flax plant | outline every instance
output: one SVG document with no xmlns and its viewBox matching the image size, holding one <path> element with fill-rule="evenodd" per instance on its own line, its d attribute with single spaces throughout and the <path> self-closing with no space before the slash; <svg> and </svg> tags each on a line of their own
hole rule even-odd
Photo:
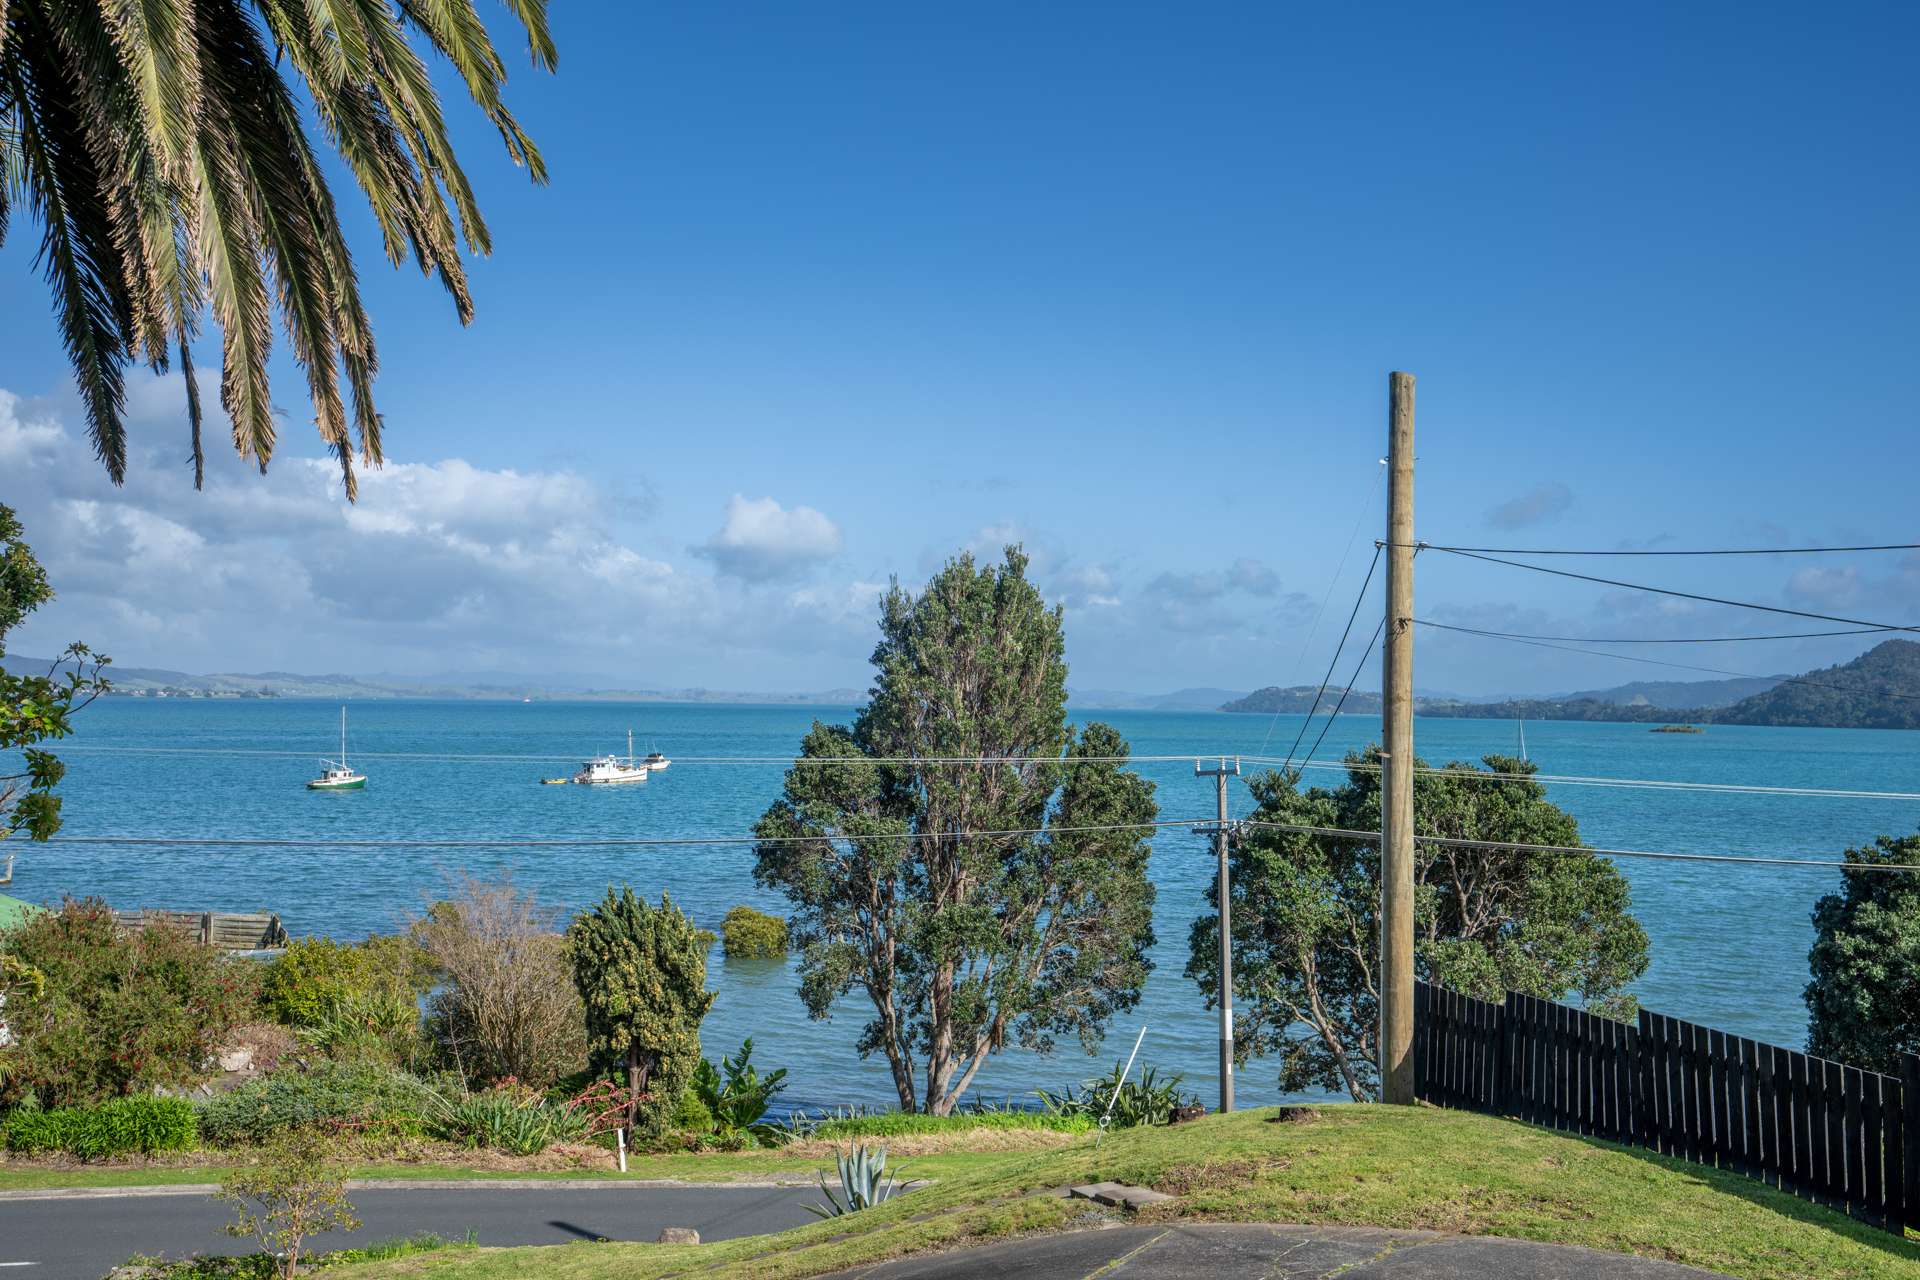
<svg viewBox="0 0 1920 1280">
<path fill-rule="evenodd" d="M 463 325 L 474 313 L 462 253 L 490 253 L 490 234 L 453 147 L 426 59 L 444 57 L 499 132 L 511 159 L 539 183 L 547 179 L 540 153 L 503 103 L 506 66 L 471 0 L 0 0 L 0 243 L 16 207 L 26 209 L 41 228 L 40 258 L 97 454 L 116 484 L 126 471 L 124 371 L 130 360 L 164 372 L 175 362 L 185 379 L 195 485 L 203 482 L 202 412 L 190 351 L 208 311 L 222 336 L 221 398 L 237 453 L 266 469 L 278 434 L 267 376 L 275 313 L 305 380 L 319 433 L 339 461 L 348 498 L 356 495 L 355 451 L 365 466 L 382 461 L 381 420 L 372 394 L 378 359 L 356 272 L 309 122 L 346 164 L 371 205 L 390 264 L 410 260 L 445 286 Z M 544 0 L 506 0 L 538 69 L 557 64 Z"/>
</svg>

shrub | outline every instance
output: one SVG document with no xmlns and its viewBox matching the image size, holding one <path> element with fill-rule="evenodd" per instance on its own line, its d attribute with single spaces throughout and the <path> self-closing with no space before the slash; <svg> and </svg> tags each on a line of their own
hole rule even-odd
<svg viewBox="0 0 1920 1280">
<path fill-rule="evenodd" d="M 507 883 L 489 884 L 463 875 L 456 883 L 453 897 L 434 904 L 410 932 L 444 984 L 430 1000 L 429 1031 L 444 1061 L 470 1080 L 489 1082 L 512 1078 L 543 1089 L 584 1064 L 586 1059 L 585 1009 L 575 987 L 564 938 L 554 931 L 558 919 L 539 905 L 536 898 Z"/>
<path fill-rule="evenodd" d="M 262 1008 L 277 1021 L 294 1027 L 312 1027 L 324 1021 L 335 1009 L 378 996 L 390 1001 L 411 1004 L 432 987 L 432 974 L 416 946 L 407 937 L 384 935 L 356 943 L 341 943 L 327 937 L 297 938 L 267 966 L 261 982 Z"/>
<path fill-rule="evenodd" d="M 725 1057 L 719 1070 L 703 1058 L 694 1071 L 692 1088 L 717 1131 L 723 1135 L 749 1134 L 755 1138 L 772 1140 L 777 1137 L 777 1129 L 763 1121 L 772 1100 L 783 1088 L 787 1070 L 781 1067 L 762 1079 L 751 1063 L 752 1041 L 750 1037 L 744 1042 L 737 1058 Z"/>
<path fill-rule="evenodd" d="M 783 917 L 764 913 L 745 905 L 739 905 L 728 912 L 722 923 L 725 955 L 730 958 L 751 958 L 772 959 L 784 957 L 787 951 L 787 923 Z"/>
<path fill-rule="evenodd" d="M 434 1104 L 434 1091 L 419 1079 L 402 1072 L 372 1064 L 321 1063 L 309 1071 L 281 1070 L 210 1100 L 200 1108 L 200 1131 L 209 1143 L 222 1146 L 257 1144 L 295 1128 L 317 1128 L 337 1132 L 356 1132 L 378 1137 L 424 1136 Z"/>
<path fill-rule="evenodd" d="M 627 1126 L 641 1137 L 664 1132 L 700 1058 L 699 1025 L 716 996 L 705 989 L 705 949 L 685 915 L 664 894 L 658 909 L 635 896 L 629 886 L 617 894 L 610 886 L 604 902 L 576 917 L 568 930 L 569 954 L 585 1009 L 590 1051 L 596 1072 L 622 1078 L 631 1097 Z"/>
<path fill-rule="evenodd" d="M 355 1230 L 361 1225 L 345 1195 L 345 1171 L 335 1157 L 332 1139 L 315 1129 L 293 1129 L 275 1136 L 252 1164 L 231 1171 L 222 1178 L 216 1198 L 234 1206 L 235 1220 L 225 1228 L 230 1235 L 255 1237 L 267 1253 L 280 1257 L 280 1276 L 290 1280 L 297 1274 L 302 1244 L 311 1235 L 334 1230 Z"/>
<path fill-rule="evenodd" d="M 716 1125 L 716 1119 L 703 1100 L 699 1088 L 691 1083 L 681 1094 L 678 1103 L 670 1121 L 670 1127 L 675 1130 L 703 1135 L 713 1132 Z"/>
<path fill-rule="evenodd" d="M 133 1154 L 150 1155 L 193 1148 L 197 1134 L 193 1105 L 184 1099 L 142 1096 L 117 1099 L 98 1106 L 48 1109 L 19 1108 L 8 1115 L 0 1133 L 8 1150 L 23 1154 L 65 1152 L 86 1160 L 98 1160 Z"/>
<path fill-rule="evenodd" d="M 1039 1093 L 1045 1106 L 1056 1115 L 1085 1117 L 1096 1123 L 1111 1113 L 1110 1127 L 1117 1128 L 1171 1123 L 1175 1110 L 1198 1099 L 1193 1095 L 1184 1095 L 1178 1090 L 1184 1076 L 1176 1074 L 1164 1080 L 1159 1079 L 1155 1068 L 1144 1067 L 1137 1077 L 1121 1078 L 1124 1067 L 1116 1062 L 1115 1069 L 1103 1078 L 1087 1082 L 1078 1095 L 1070 1085 L 1058 1095 L 1042 1089 Z"/>
<path fill-rule="evenodd" d="M 557 1142 L 577 1142 L 588 1137 L 594 1120 L 585 1108 L 571 1103 L 554 1103 L 532 1089 L 508 1084 L 453 1100 L 438 1099 L 431 1127 L 436 1136 L 473 1146 L 489 1148 L 520 1156 L 535 1155 Z"/>
<path fill-rule="evenodd" d="M 17 965 L 31 968 L 38 975 L 32 987 L 21 986 L 8 997 L 7 1022 L 15 1043 L 9 1046 L 6 1089 L 11 1096 L 29 1089 L 49 1107 L 83 1104 L 195 1081 L 204 1076 L 228 1030 L 241 1021 L 255 998 L 256 967 L 248 960 L 231 958 L 164 928 L 123 932 L 104 902 L 68 900 L 59 911 L 39 914 L 5 935 L 4 946 Z"/>
</svg>

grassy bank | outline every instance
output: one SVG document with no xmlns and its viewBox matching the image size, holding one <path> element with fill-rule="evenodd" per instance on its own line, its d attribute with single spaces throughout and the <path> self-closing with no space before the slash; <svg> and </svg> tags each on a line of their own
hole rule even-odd
<svg viewBox="0 0 1920 1280">
<path fill-rule="evenodd" d="M 1501 1235 L 1664 1258 L 1751 1280 L 1913 1280 L 1920 1275 L 1920 1244 L 1900 1241 L 1742 1178 L 1469 1113 L 1335 1106 L 1310 1123 L 1274 1123 L 1272 1111 L 1248 1112 L 1177 1127 L 1122 1131 L 1095 1148 L 1091 1138 L 1046 1152 L 1004 1153 L 855 1219 L 819 1223 L 781 1234 L 702 1246 L 603 1244 L 434 1255 L 343 1270 L 344 1277 L 436 1276 L 451 1280 L 503 1280 L 531 1273 L 568 1280 L 644 1280 L 699 1267 L 721 1277 L 803 1277 L 907 1253 L 1065 1226 L 1089 1206 L 1048 1197 L 1045 1188 L 1103 1178 L 1159 1187 L 1182 1198 L 1152 1213 L 1153 1218 L 1369 1225 Z"/>
<path fill-rule="evenodd" d="M 830 1154 L 809 1144 L 794 1150 L 632 1156 L 626 1175 L 610 1168 L 533 1169 L 510 1167 L 486 1167 L 450 1161 L 418 1162 L 361 1161 L 351 1165 L 352 1179 L 395 1181 L 538 1179 L 547 1180 L 674 1180 L 696 1182 L 779 1180 L 811 1180 L 832 1162 Z M 150 1163 L 76 1167 L 24 1161 L 0 1163 L 0 1192 L 212 1184 L 233 1164 L 216 1153 L 206 1153 L 202 1158 Z M 911 1156 L 912 1171 L 916 1176 L 941 1180 L 991 1169 L 1020 1152 L 947 1150 Z"/>
</svg>

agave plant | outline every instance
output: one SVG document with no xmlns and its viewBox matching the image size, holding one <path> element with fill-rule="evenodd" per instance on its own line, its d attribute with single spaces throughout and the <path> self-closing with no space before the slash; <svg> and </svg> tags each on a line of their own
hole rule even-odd
<svg viewBox="0 0 1920 1280">
<path fill-rule="evenodd" d="M 847 1153 L 836 1152 L 836 1163 L 841 1195 L 828 1185 L 824 1172 L 820 1178 L 820 1186 L 828 1204 L 806 1207 L 820 1218 L 833 1218 L 875 1206 L 890 1198 L 903 1187 L 887 1169 L 887 1152 L 885 1147 L 870 1148 L 860 1143 L 850 1143 Z"/>
<path fill-rule="evenodd" d="M 542 183 L 547 173 L 539 152 L 503 103 L 507 68 L 472 0 L 140 0 L 8 0 L 0 5 L 0 241 L 12 206 L 41 224 L 40 256 L 97 453 L 117 484 L 126 470 L 124 367 L 135 360 L 161 372 L 175 359 L 185 377 L 196 484 L 202 463 L 201 411 L 190 351 L 207 312 L 222 332 L 222 396 L 237 453 L 266 467 L 277 434 L 267 375 L 276 306 L 323 439 L 339 458 L 348 497 L 354 496 L 354 444 L 369 465 L 381 460 L 380 419 L 371 394 L 378 358 L 322 151 L 335 150 L 367 198 L 387 260 L 439 276 L 463 324 L 473 315 L 463 256 L 490 252 L 490 235 L 453 146 L 432 63 L 443 61 L 499 133 L 509 158 Z M 557 63 L 544 0 L 506 0 L 536 69 Z"/>
</svg>

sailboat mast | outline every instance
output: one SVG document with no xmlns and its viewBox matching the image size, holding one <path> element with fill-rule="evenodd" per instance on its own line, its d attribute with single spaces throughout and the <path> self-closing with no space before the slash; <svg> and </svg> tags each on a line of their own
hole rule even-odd
<svg viewBox="0 0 1920 1280">
<path fill-rule="evenodd" d="M 628 735 L 629 749 L 628 764 L 629 770 L 634 767 L 633 731 L 629 728 Z"/>
<path fill-rule="evenodd" d="M 347 750 L 347 712 L 344 705 L 341 710 L 341 766 L 343 770 L 348 769 Z"/>
</svg>

